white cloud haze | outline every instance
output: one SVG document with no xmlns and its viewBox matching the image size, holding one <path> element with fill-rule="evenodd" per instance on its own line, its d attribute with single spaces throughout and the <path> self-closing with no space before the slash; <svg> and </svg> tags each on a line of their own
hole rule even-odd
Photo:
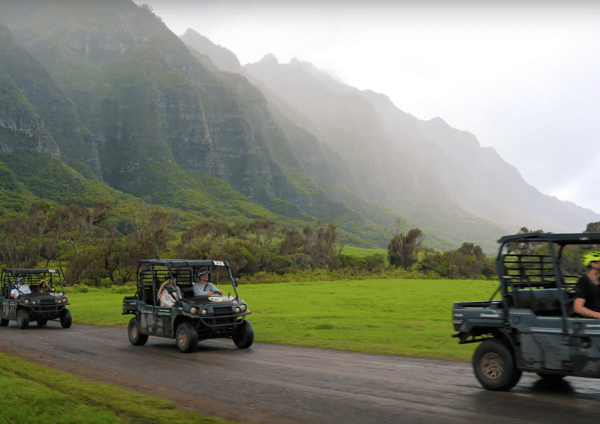
<svg viewBox="0 0 600 424">
<path fill-rule="evenodd" d="M 272 52 L 282 64 L 294 58 L 307 61 L 338 76 L 343 82 L 360 89 L 371 89 L 389 96 L 398 108 L 423 120 L 440 117 L 453 127 L 474 133 L 481 145 L 494 147 L 505 160 L 517 168 L 526 181 L 543 192 L 600 212 L 600 190 L 596 187 L 600 175 L 600 2 L 590 1 L 384 1 L 329 1 L 223 0 L 136 0 L 137 4 L 147 3 L 175 34 L 182 35 L 189 27 L 236 54 L 242 64 L 256 62 Z"/>
</svg>

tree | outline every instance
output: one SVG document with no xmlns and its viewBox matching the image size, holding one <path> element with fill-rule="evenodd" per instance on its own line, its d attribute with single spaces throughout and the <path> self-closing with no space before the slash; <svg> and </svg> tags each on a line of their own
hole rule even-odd
<svg viewBox="0 0 600 424">
<path fill-rule="evenodd" d="M 594 223 L 588 223 L 585 232 L 587 233 L 596 232 L 600 232 L 600 222 L 596 222 Z"/>
<path fill-rule="evenodd" d="M 339 266 L 342 248 L 336 246 L 337 234 L 337 226 L 330 222 L 326 228 L 323 227 L 323 223 L 319 221 L 316 230 L 308 226 L 304 228 L 305 243 L 303 252 L 311 258 L 311 266 L 313 269 L 320 266 L 324 266 L 331 270 L 337 269 Z"/>
<path fill-rule="evenodd" d="M 532 254 L 536 251 L 534 250 L 541 245 L 540 243 L 530 242 L 523 242 L 521 243 L 508 243 L 507 245 L 508 253 L 523 254 Z M 517 234 L 520 235 L 532 234 L 539 233 L 543 233 L 543 230 L 530 231 L 527 227 L 522 227 Z"/>
<path fill-rule="evenodd" d="M 411 229 L 405 237 L 404 234 L 397 233 L 388 244 L 388 257 L 390 264 L 396 267 L 402 266 L 405 269 L 417 262 L 417 255 L 421 248 L 423 237 L 422 233 L 420 229 Z"/>
</svg>

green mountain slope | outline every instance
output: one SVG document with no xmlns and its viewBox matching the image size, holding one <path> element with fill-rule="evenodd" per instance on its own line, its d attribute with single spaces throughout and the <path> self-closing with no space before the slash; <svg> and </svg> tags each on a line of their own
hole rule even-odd
<svg viewBox="0 0 600 424">
<path fill-rule="evenodd" d="M 128 0 L 117 0 L 109 2 L 41 1 L 0 3 L 0 21 L 17 34 L 19 44 L 6 32 L 6 40 L 13 52 L 10 69 L 2 72 L 2 91 L 18 98 L 23 110 L 37 118 L 37 138 L 44 134 L 53 152 L 36 147 L 19 154 L 2 155 L 2 160 L 20 196 L 6 189 L 7 197 L 33 200 L 40 199 L 62 205 L 72 203 L 90 205 L 99 201 L 110 201 L 118 205 L 142 201 L 191 214 L 195 217 L 236 221 L 258 219 L 299 226 L 320 220 L 337 222 L 346 241 L 370 245 L 386 243 L 391 230 L 375 223 L 338 201 L 332 200 L 316 182 L 306 174 L 286 132 L 272 113 L 263 94 L 240 75 L 222 72 L 190 50 L 147 9 L 138 7 Z M 6 152 L 23 150 L 26 132 L 7 135 L 11 128 L 0 123 L 0 140 Z M 7 216 L 24 210 L 7 205 Z M 21 167 L 31 170 L 25 176 L 18 173 Z M 0 107 L 8 107 L 10 103 L 0 100 Z"/>
</svg>

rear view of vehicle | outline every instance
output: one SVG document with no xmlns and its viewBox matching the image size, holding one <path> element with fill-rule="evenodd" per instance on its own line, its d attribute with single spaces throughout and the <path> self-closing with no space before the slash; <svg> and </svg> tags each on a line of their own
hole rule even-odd
<svg viewBox="0 0 600 424">
<path fill-rule="evenodd" d="M 7 326 L 11 320 L 16 321 L 18 327 L 22 329 L 27 328 L 32 322 L 36 322 L 38 326 L 45 326 L 49 321 L 58 320 L 63 328 L 69 328 L 72 323 L 71 312 L 66 308 L 70 304 L 64 292 L 64 279 L 62 273 L 59 269 L 4 269 L 0 276 L 0 326 Z"/>
<path fill-rule="evenodd" d="M 237 290 L 237 280 L 233 278 L 228 263 L 224 261 L 202 260 L 156 260 L 139 260 L 137 272 L 137 291 L 135 296 L 125 297 L 123 301 L 123 314 L 134 314 L 128 325 L 128 335 L 131 343 L 135 345 L 144 345 L 150 335 L 175 339 L 179 350 L 183 352 L 191 352 L 201 340 L 220 338 L 230 338 L 238 348 L 245 349 L 252 345 L 254 338 L 253 327 L 245 317 L 250 313 L 245 302 L 239 298 Z M 165 298 L 171 299 L 170 303 L 165 303 Z"/>
<path fill-rule="evenodd" d="M 548 382 L 558 381 L 566 376 L 600 378 L 600 336 L 598 320 L 574 314 L 575 284 L 585 271 L 582 261 L 586 254 L 600 245 L 600 233 L 555 234 L 551 233 L 530 233 L 503 237 L 499 240 L 500 248 L 496 264 L 501 285 L 488 301 L 456 302 L 453 308 L 453 323 L 459 343 L 480 343 L 473 356 L 473 365 L 475 376 L 484 388 L 491 390 L 508 390 L 517 384 L 523 372 L 534 372 Z M 502 298 L 494 300 L 499 292 Z"/>
</svg>

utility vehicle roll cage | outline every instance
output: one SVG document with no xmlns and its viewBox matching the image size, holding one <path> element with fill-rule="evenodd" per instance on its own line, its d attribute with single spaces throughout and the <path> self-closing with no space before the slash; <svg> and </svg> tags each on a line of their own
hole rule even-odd
<svg viewBox="0 0 600 424">
<path fill-rule="evenodd" d="M 500 246 L 496 264 L 498 274 L 500 278 L 500 286 L 490 300 L 500 291 L 503 299 L 504 317 L 508 320 L 508 309 L 512 307 L 532 309 L 537 315 L 552 315 L 573 316 L 572 305 L 574 298 L 574 286 L 580 274 L 570 274 L 564 273 L 561 264 L 564 248 L 570 245 L 600 245 L 600 233 L 572 233 L 564 234 L 542 233 L 528 233 L 530 234 L 512 235 L 503 237 L 499 240 Z M 521 246 L 530 244 L 545 245 L 548 251 L 542 254 L 528 253 L 514 253 L 508 251 L 510 246 Z"/>
<path fill-rule="evenodd" d="M 228 281 L 228 284 L 232 284 L 236 299 L 239 299 L 237 288 L 237 281 L 232 274 L 228 262 L 224 261 L 204 260 L 179 260 L 150 259 L 148 260 L 139 260 L 137 271 L 137 283 L 139 299 L 143 300 L 148 304 L 155 304 L 159 306 L 160 302 L 157 297 L 160 284 L 165 281 L 169 273 L 177 273 L 177 283 L 181 290 L 184 298 L 193 296 L 192 282 L 196 279 L 198 272 L 203 271 L 213 271 L 217 269 L 222 269 Z"/>
</svg>

